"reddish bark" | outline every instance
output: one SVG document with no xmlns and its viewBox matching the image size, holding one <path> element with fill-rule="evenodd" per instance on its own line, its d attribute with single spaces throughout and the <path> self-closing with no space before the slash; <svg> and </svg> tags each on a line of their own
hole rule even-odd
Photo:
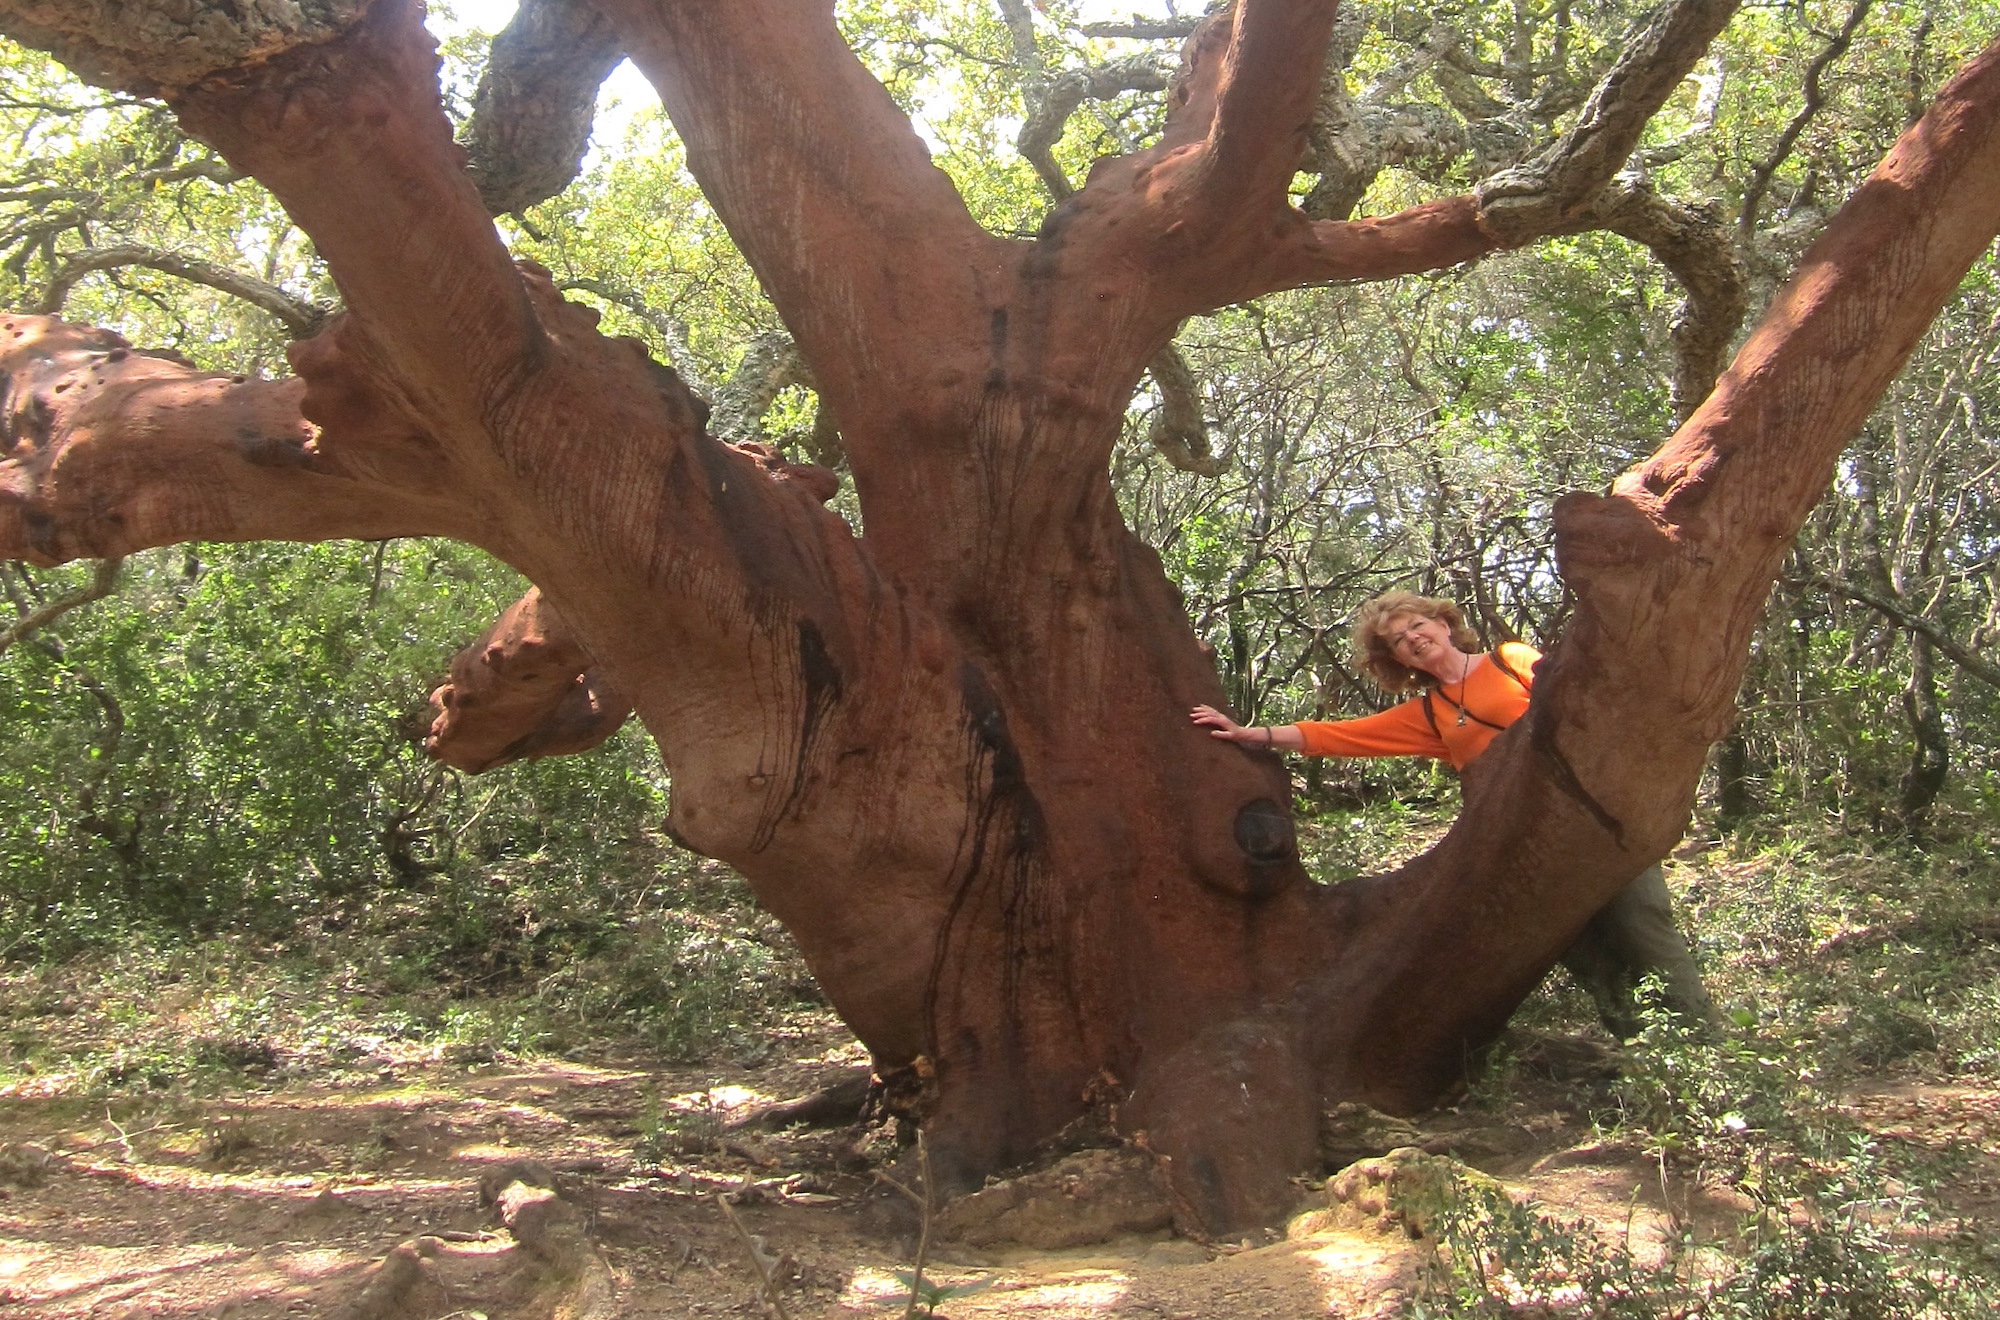
<svg viewBox="0 0 2000 1320">
<path fill-rule="evenodd" d="M 5 373 L 4 463 L 0 463 L 0 553 L 39 564 L 121 556 L 142 548 L 191 540 L 375 538 L 426 534 L 465 535 L 469 528 L 456 496 L 441 499 L 408 428 L 371 415 L 355 428 L 351 445 L 333 453 L 299 411 L 305 383 L 296 379 L 275 383 L 196 371 L 173 355 L 134 351 L 120 336 L 38 316 L 0 316 L 0 371 Z M 309 343 L 294 346 L 295 363 L 314 356 Z"/>
<path fill-rule="evenodd" d="M 793 932 L 830 998 L 884 1067 L 912 1066 L 937 1165 L 962 1181 L 1019 1159 L 1085 1109 L 1108 1073 L 1129 1091 L 1120 1119 L 1166 1163 L 1187 1226 L 1223 1229 L 1275 1216 L 1311 1155 L 1321 1103 L 1350 1095 L 1412 1109 L 1447 1085 L 1594 909 L 1678 835 L 1708 741 L 1719 732 L 1775 557 L 1826 480 L 1826 465 L 1995 223 L 1994 54 L 1981 58 L 1843 216 L 1707 408 L 1609 499 L 1565 505 L 1561 549 L 1584 606 L 1525 723 L 1480 764 L 1459 829 L 1400 876 L 1322 891 L 1303 882 L 1278 761 L 1203 737 L 1182 713 L 1221 692 L 1158 561 L 1119 521 L 1106 462 L 1133 384 L 1183 315 L 1305 279 L 1373 277 L 1461 259 L 1527 234 L 1462 198 L 1377 222 L 1312 227 L 1286 205 L 1331 12 L 1310 0 L 1250 0 L 1203 31 L 1161 144 L 1098 169 L 1031 242 L 981 231 L 886 94 L 843 45 L 825 0 L 600 4 L 673 113 L 698 180 L 779 306 L 840 426 L 868 526 L 865 544 L 826 508 L 827 474 L 711 439 L 685 386 L 506 258 L 437 108 L 434 59 L 407 0 L 379 0 L 348 36 L 171 91 L 182 120 L 269 187 L 327 256 L 350 312 L 293 354 L 303 385 L 232 384 L 149 359 L 19 348 L 0 512 L 0 552 L 51 560 L 194 536 L 451 534 L 487 547 L 536 582 L 564 629 L 519 613 L 456 669 L 440 743 L 486 763 L 561 715 L 586 657 L 631 700 L 673 773 L 672 827 L 691 846 L 732 863 Z M 263 469 L 230 429 L 249 411 L 292 465 Z M 1590 153 L 1615 163 L 1632 116 L 1620 111 Z M 78 391 L 96 372 L 145 374 L 146 389 Z M 1906 195 L 1917 219 L 1891 225 L 1878 212 Z M 33 333 L 73 346 L 90 333 L 38 324 Z"/>
<path fill-rule="evenodd" d="M 1466 808 L 1450 837 L 1399 882 L 1433 896 L 1400 908 L 1364 942 L 1372 956 L 1406 944 L 1445 951 L 1445 972 L 1372 957 L 1326 991 L 1340 997 L 1349 983 L 1372 1002 L 1328 1043 L 1364 1093 L 1401 1108 L 1420 1101 L 1457 1068 L 1454 1052 L 1500 1025 L 1489 1005 L 1512 1004 L 1620 877 L 1664 852 L 1683 830 L 1708 747 L 1727 731 L 1751 636 L 1785 550 L 1831 478 L 1834 462 L 1955 286 L 2000 230 L 2000 44 L 1966 66 L 1831 222 L 1707 400 L 1656 455 L 1619 479 L 1608 496 L 1570 494 L 1557 507 L 1558 562 L 1579 603 L 1562 643 L 1538 671 L 1535 701 L 1523 728 L 1498 742 L 1467 785 Z"/>
<path fill-rule="evenodd" d="M 431 694 L 438 712 L 424 746 L 431 756 L 472 774 L 520 760 L 580 752 L 599 745 L 627 720 L 632 708 L 601 675 L 590 674 L 591 659 L 536 590 L 529 591 L 478 640 L 453 659 L 450 680 Z"/>
</svg>

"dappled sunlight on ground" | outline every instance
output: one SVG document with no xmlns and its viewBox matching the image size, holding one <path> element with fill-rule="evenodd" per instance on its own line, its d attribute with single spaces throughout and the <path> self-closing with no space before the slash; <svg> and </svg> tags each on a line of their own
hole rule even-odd
<svg viewBox="0 0 2000 1320">
<path fill-rule="evenodd" d="M 476 1312 L 497 1320 L 543 1320 L 551 1306 L 534 1282 L 549 1271 L 482 1199 L 481 1185 L 529 1161 L 552 1172 L 622 1316 L 756 1315 L 762 1284 L 717 1198 L 726 1196 L 768 1260 L 796 1320 L 900 1314 L 914 1239 L 872 1173 L 894 1145 L 869 1129 L 769 1132 L 730 1125 L 760 1107 L 854 1075 L 860 1048 L 824 1016 L 785 1037 L 795 1056 L 733 1068 L 491 1055 L 471 1065 L 400 1051 L 333 1074 L 292 1075 L 212 1098 L 133 1087 L 88 1102 L 69 1094 L 0 1097 L 0 1309 L 36 1320 L 266 1320 L 342 1312 L 400 1251 L 424 1273 L 379 1320 L 433 1320 Z M 1395 1225 L 1329 1226 L 1344 1220 L 1313 1217 L 1285 1241 L 1276 1232 L 1210 1245 L 1155 1235 L 1060 1251 L 936 1246 L 926 1268 L 943 1316 L 972 1320 L 1391 1320 L 1437 1283 L 1438 1248 Z M 1699 1169 L 1662 1159 L 1660 1146 L 1595 1133 L 1568 1091 L 1521 1074 L 1504 1102 L 1428 1115 L 1418 1135 L 1499 1176 L 1509 1190 L 1565 1221 L 1588 1220 L 1606 1244 L 1648 1261 L 1685 1229 L 1704 1277 L 1721 1275 L 1749 1202 Z M 1976 1087 L 1884 1082 L 1854 1091 L 1840 1106 L 1883 1142 L 1951 1156 L 1945 1209 L 1978 1212 L 2000 1197 L 2000 1092 Z"/>
</svg>

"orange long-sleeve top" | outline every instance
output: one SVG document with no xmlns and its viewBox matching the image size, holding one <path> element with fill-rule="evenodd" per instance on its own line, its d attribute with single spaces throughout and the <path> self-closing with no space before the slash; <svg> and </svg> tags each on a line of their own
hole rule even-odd
<svg viewBox="0 0 2000 1320">
<path fill-rule="evenodd" d="M 1335 722 L 1300 721 L 1296 725 L 1304 740 L 1303 752 L 1310 755 L 1360 757 L 1419 755 L 1447 761 L 1459 770 L 1485 752 L 1495 737 L 1524 714 L 1529 703 L 1533 666 L 1540 658 L 1539 652 L 1521 643 L 1507 642 L 1495 649 L 1504 665 L 1483 656 L 1458 691 L 1453 684 L 1432 689 L 1432 709 L 1436 723 L 1435 731 L 1419 696 L 1377 714 Z"/>
</svg>

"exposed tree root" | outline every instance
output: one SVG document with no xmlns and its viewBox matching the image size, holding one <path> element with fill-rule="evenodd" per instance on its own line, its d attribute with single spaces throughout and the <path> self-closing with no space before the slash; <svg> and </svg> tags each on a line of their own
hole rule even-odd
<svg viewBox="0 0 2000 1320">
<path fill-rule="evenodd" d="M 390 1250 L 355 1295 L 325 1312 L 335 1320 L 421 1320 L 464 1307 L 469 1296 L 480 1295 L 483 1311 L 494 1306 L 487 1298 L 505 1298 L 505 1312 L 564 1320 L 609 1320 L 617 1314 L 615 1279 L 585 1227 L 581 1213 L 563 1194 L 556 1176 L 546 1165 L 524 1161 L 499 1166 L 480 1178 L 479 1195 L 513 1237 L 519 1249 L 496 1253 L 455 1246 L 436 1236 L 422 1235 Z"/>
<path fill-rule="evenodd" d="M 429 1316 L 444 1308 L 438 1304 L 448 1299 L 449 1292 L 434 1262 L 443 1245 L 435 1237 L 420 1237 L 398 1245 L 388 1253 L 356 1296 L 329 1312 L 335 1320 L 399 1320 L 403 1317 Z"/>
<path fill-rule="evenodd" d="M 1157 1161 L 1143 1151 L 1130 1149 L 1085 1151 L 1067 1157 L 1046 1168 L 997 1183 L 951 1202 L 938 1216 L 938 1237 L 973 1247 L 1020 1245 L 1043 1249 L 1058 1249 L 1105 1241 L 1119 1236 L 1160 1231 L 1172 1222 L 1172 1209 Z"/>
<path fill-rule="evenodd" d="M 544 1165 L 522 1161 L 489 1171 L 481 1180 L 482 1201 L 490 1201 L 516 1240 L 540 1263 L 541 1273 L 534 1286 L 540 1303 L 533 1312 L 547 1314 L 555 1320 L 608 1320 L 617 1313 L 614 1277 L 585 1228 L 579 1210 L 563 1196 L 555 1174 Z"/>
<path fill-rule="evenodd" d="M 871 1072 L 864 1068 L 806 1095 L 760 1108 L 729 1124 L 727 1131 L 774 1131 L 793 1126 L 820 1127 L 847 1126 L 857 1121 L 872 1084 Z"/>
</svg>

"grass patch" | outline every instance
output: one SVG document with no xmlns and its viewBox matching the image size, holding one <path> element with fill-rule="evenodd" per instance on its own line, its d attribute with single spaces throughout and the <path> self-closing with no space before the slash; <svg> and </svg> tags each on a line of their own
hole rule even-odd
<svg viewBox="0 0 2000 1320">
<path fill-rule="evenodd" d="M 471 1064 L 532 1053 L 645 1051 L 673 1058 L 756 1058 L 769 1048 L 771 1022 L 812 997 L 811 981 L 783 933 L 753 912 L 663 910 L 541 956 L 554 966 L 508 968 L 477 977 L 425 979 L 426 960 L 412 957 L 375 931 L 354 931 L 272 947 L 248 936 L 135 938 L 56 963 L 17 965 L 0 972 L 0 1095 L 85 1096 L 256 1088 L 297 1076 L 368 1082 L 403 1061 L 424 1060 Z"/>
</svg>

